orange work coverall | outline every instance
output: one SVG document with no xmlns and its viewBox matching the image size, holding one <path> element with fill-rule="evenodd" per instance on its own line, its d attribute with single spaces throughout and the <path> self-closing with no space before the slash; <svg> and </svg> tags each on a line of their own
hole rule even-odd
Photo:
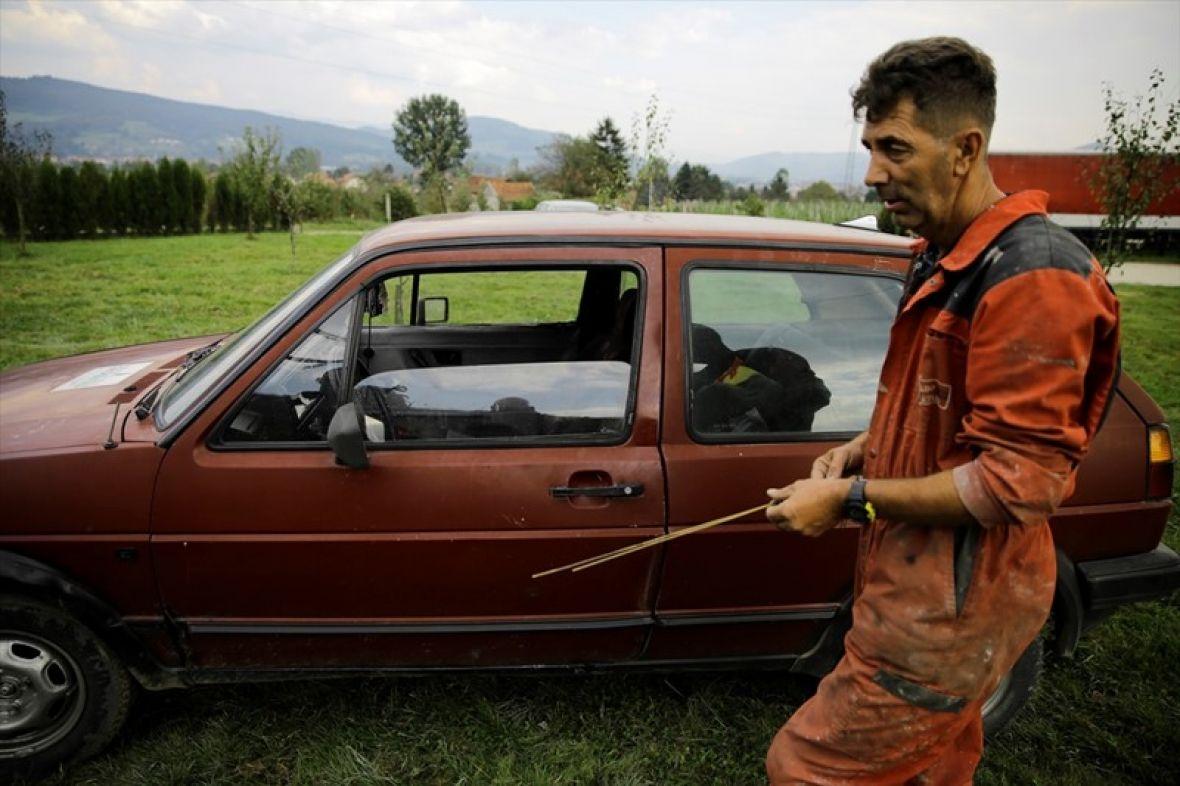
<svg viewBox="0 0 1180 786">
<path fill-rule="evenodd" d="M 1118 304 L 1099 265 L 1080 241 L 1047 220 L 1045 192 L 1028 191 L 1009 195 L 977 218 L 944 257 L 927 248 L 914 262 L 893 328 L 865 448 L 864 477 L 873 478 L 916 478 L 951 469 L 958 494 L 977 523 L 964 527 L 920 526 L 880 519 L 864 527 L 860 537 L 852 627 L 845 639 L 845 655 L 817 691 L 777 733 L 766 758 L 771 784 L 969 784 L 982 752 L 981 705 L 1035 637 L 1047 619 L 1055 589 L 1055 552 L 1047 518 L 1073 490 L 1075 470 L 1105 414 L 1118 368 Z"/>
</svg>

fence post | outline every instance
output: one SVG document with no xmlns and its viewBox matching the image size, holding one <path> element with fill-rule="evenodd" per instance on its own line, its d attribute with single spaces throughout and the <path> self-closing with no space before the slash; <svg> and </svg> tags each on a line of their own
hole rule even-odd
<svg viewBox="0 0 1180 786">
<path fill-rule="evenodd" d="M 384 195 L 384 200 L 386 223 L 392 223 L 391 202 L 391 194 L 387 191 Z"/>
</svg>

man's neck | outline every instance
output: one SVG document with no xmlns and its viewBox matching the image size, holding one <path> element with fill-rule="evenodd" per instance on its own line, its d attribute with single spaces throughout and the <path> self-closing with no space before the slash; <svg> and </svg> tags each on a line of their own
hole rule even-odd
<svg viewBox="0 0 1180 786">
<path fill-rule="evenodd" d="M 945 253 L 952 249 L 960 237 L 975 220 L 1006 195 L 995 185 L 989 170 L 979 183 L 966 183 L 956 199 L 951 218 L 946 224 L 930 234 L 927 238 L 931 244 Z"/>
</svg>

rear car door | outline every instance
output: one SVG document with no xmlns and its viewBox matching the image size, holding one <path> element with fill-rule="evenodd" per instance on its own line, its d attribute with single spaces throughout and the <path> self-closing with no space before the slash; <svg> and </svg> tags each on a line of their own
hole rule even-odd
<svg viewBox="0 0 1180 786">
<path fill-rule="evenodd" d="M 532 573 L 664 531 L 664 483 L 657 442 L 663 297 L 659 250 L 645 248 L 529 247 L 401 253 L 372 260 L 314 309 L 173 443 L 161 470 L 154 510 L 153 544 L 162 598 L 185 633 L 192 663 L 199 668 L 431 667 L 611 662 L 637 656 L 651 620 L 655 555 L 620 561 L 588 573 L 532 579 Z M 331 413 L 348 397 L 363 411 L 370 467 L 352 470 L 338 465 L 324 438 Z"/>
<path fill-rule="evenodd" d="M 767 490 L 808 476 L 817 455 L 867 428 L 906 260 L 865 254 L 749 249 L 669 249 L 663 445 L 668 477 L 670 530 L 765 503 Z M 815 539 L 777 531 L 760 512 L 699 534 L 675 540 L 667 546 L 656 613 L 658 621 L 647 658 L 790 657 L 808 649 L 850 592 L 859 529 L 846 523 Z"/>
</svg>

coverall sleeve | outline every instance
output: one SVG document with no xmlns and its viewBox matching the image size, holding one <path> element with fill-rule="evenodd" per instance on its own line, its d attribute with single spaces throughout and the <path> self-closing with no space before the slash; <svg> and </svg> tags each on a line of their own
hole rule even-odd
<svg viewBox="0 0 1180 786">
<path fill-rule="evenodd" d="M 1102 419 L 1112 390 L 1118 359 L 1117 302 L 1094 262 L 1090 275 L 1049 267 L 1027 270 L 991 286 L 979 303 L 972 322 L 967 354 L 966 396 L 969 407 L 957 439 L 969 445 L 976 458 L 954 469 L 954 483 L 965 508 L 985 527 L 1001 524 L 1033 524 L 1044 521 L 1072 490 L 1074 473 Z"/>
</svg>

